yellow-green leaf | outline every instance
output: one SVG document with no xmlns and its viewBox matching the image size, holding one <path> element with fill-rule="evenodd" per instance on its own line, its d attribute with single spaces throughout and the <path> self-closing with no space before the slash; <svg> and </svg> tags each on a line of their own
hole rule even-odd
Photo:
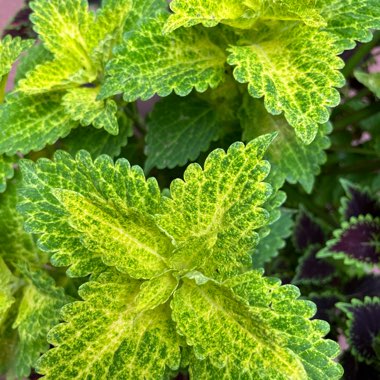
<svg viewBox="0 0 380 380">
<path fill-rule="evenodd" d="M 84 276 L 107 265 L 116 266 L 124 272 L 130 273 L 134 277 L 151 278 L 166 271 L 166 261 L 171 250 L 170 240 L 156 226 L 151 216 L 158 212 L 161 201 L 160 189 L 154 179 L 146 180 L 142 170 L 138 167 L 130 167 L 128 161 L 122 159 L 114 163 L 108 156 L 101 156 L 93 162 L 89 153 L 80 150 L 75 159 L 63 152 L 56 153 L 55 161 L 41 160 L 35 164 L 27 160 L 21 163 L 25 190 L 21 190 L 22 198 L 19 208 L 26 216 L 26 226 L 29 231 L 40 235 L 39 243 L 42 249 L 53 253 L 53 264 L 61 266 L 70 266 L 70 275 Z"/>
<path fill-rule="evenodd" d="M 339 92 L 334 87 L 341 87 L 345 82 L 344 78 L 338 70 L 343 67 L 343 61 L 336 56 L 338 52 L 334 45 L 333 40 L 329 34 L 300 24 L 274 24 L 272 29 L 263 29 L 261 35 L 256 36 L 252 43 L 247 42 L 244 46 L 233 46 L 229 49 L 231 53 L 228 59 L 229 64 L 236 66 L 234 73 L 235 79 L 242 83 L 248 83 L 248 91 L 253 97 L 258 98 L 264 97 L 266 110 L 276 116 L 284 111 L 284 116 L 290 125 L 294 127 L 297 135 L 304 143 L 309 144 L 313 141 L 318 132 L 319 125 L 328 121 L 329 117 L 328 107 L 336 106 L 340 100 Z"/>
<path fill-rule="evenodd" d="M 118 127 L 118 123 L 116 115 L 118 109 L 115 101 L 111 99 L 103 100 L 97 100 L 97 96 L 99 91 L 98 88 L 74 88 L 76 89 L 69 90 L 63 98 L 63 106 L 72 119 L 80 122 L 82 126 L 89 126 L 91 123 L 95 128 L 99 129 L 103 128 L 109 133 L 113 135 L 117 135 L 119 131 Z"/>
<path fill-rule="evenodd" d="M 172 91 L 182 96 L 188 95 L 194 87 L 200 92 L 206 91 L 208 87 L 216 88 L 224 77 L 224 69 L 226 58 L 225 52 L 215 43 L 207 32 L 201 29 L 179 31 L 169 35 L 163 35 L 162 30 L 168 15 L 158 15 L 155 19 L 151 19 L 142 25 L 140 29 L 133 30 L 124 41 L 116 50 L 114 57 L 107 66 L 107 78 L 101 90 L 101 97 L 105 98 L 118 93 L 124 93 L 124 99 L 129 102 L 139 99 L 146 100 L 157 94 L 161 96 L 168 96 Z"/>
<path fill-rule="evenodd" d="M 197 164 L 192 164 L 185 170 L 184 181 L 176 180 L 172 182 L 170 189 L 171 198 L 165 199 L 162 212 L 157 217 L 157 222 L 171 237 L 176 248 L 172 261 L 173 265 L 179 270 L 197 268 L 211 277 L 223 277 L 236 271 L 243 265 L 250 265 L 251 261 L 249 251 L 253 249 L 257 243 L 258 237 L 256 230 L 266 225 L 269 220 L 269 212 L 262 207 L 272 193 L 272 187 L 264 181 L 269 172 L 269 165 L 262 158 L 266 150 L 273 139 L 275 135 L 266 135 L 251 142 L 246 146 L 241 143 L 234 144 L 228 149 L 227 153 L 220 149 L 213 151 L 207 159 L 203 169 Z"/>
<path fill-rule="evenodd" d="M 66 323 L 59 325 L 50 332 L 49 340 L 55 347 L 43 356 L 38 365 L 38 371 L 45 375 L 46 380 L 54 380 L 58 378 L 81 379 L 93 377 L 98 380 L 121 379 L 166 379 L 171 370 L 178 370 L 180 363 L 180 357 L 179 338 L 176 332 L 174 323 L 171 319 L 171 312 L 168 304 L 159 306 L 153 310 L 140 310 L 136 308 L 135 298 L 139 291 L 141 282 L 115 272 L 102 274 L 96 281 L 89 282 L 81 287 L 80 294 L 84 301 L 73 303 L 63 308 L 62 316 Z"/>
</svg>

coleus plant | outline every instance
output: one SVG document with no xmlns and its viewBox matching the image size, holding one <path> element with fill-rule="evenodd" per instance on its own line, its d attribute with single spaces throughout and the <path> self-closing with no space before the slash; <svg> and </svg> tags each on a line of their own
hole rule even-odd
<svg viewBox="0 0 380 380">
<path fill-rule="evenodd" d="M 272 1 L 268 0 L 223 1 L 174 0 L 169 4 L 163 0 L 104 0 L 97 9 L 83 0 L 35 0 L 27 3 L 31 16 L 19 31 L 32 30 L 38 42 L 7 36 L 0 43 L 0 192 L 1 237 L 0 258 L 0 341 L 5 349 L 0 355 L 0 371 L 10 378 L 24 378 L 34 370 L 48 378 L 167 379 L 187 371 L 192 379 L 339 379 L 343 368 L 334 360 L 340 352 L 338 343 L 323 337 L 330 331 L 327 322 L 313 318 L 317 310 L 312 302 L 301 299 L 297 287 L 263 275 L 263 265 L 276 265 L 278 252 L 292 231 L 294 210 L 279 207 L 285 203 L 284 182 L 301 185 L 305 193 L 310 193 L 330 145 L 330 108 L 338 105 L 345 76 L 338 71 L 345 65 L 339 55 L 359 42 L 370 42 L 373 30 L 380 27 L 380 7 L 377 0 Z M 307 211 L 297 218 L 295 232 L 303 227 L 302 239 L 294 239 L 296 252 L 305 253 L 292 281 L 318 302 L 308 286 L 331 283 L 348 266 L 352 272 L 366 271 L 378 262 L 378 214 L 372 213 L 378 202 L 369 195 L 363 202 L 371 212 L 357 214 L 349 192 L 342 207 L 343 223 L 334 240 L 325 245 L 326 228 L 318 226 Z M 377 297 L 351 301 L 340 295 L 330 304 L 347 314 L 349 335 L 356 335 L 358 320 L 367 309 L 378 315 Z M 372 363 L 378 352 L 378 338 L 368 340 L 351 353 Z M 155 95 L 161 96 L 145 123 L 140 113 L 138 100 L 149 100 Z M 376 94 L 376 78 L 361 69 L 354 76 Z M 6 93 L 7 78 L 13 63 L 21 55 L 12 92 Z M 359 258 L 352 243 L 371 247 Z M 153 169 L 160 183 L 145 176 Z M 345 108 L 361 108 L 362 104 L 348 103 Z M 291 204 L 293 187 L 287 186 Z M 17 26 L 8 32 L 17 36 Z M 177 169 L 197 159 L 184 170 Z"/>
</svg>

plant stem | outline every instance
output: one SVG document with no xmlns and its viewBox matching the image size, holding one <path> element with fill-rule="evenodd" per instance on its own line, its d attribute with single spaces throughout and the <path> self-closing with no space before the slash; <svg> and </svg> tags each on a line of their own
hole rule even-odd
<svg viewBox="0 0 380 380">
<path fill-rule="evenodd" d="M 337 131 L 343 130 L 348 126 L 356 123 L 363 120 L 367 119 L 372 116 L 378 113 L 380 113 L 380 102 L 376 102 L 354 113 L 340 119 L 334 122 L 333 121 L 334 126 L 334 130 Z"/>
<path fill-rule="evenodd" d="M 131 118 L 134 123 L 136 128 L 140 131 L 142 135 L 146 135 L 146 127 L 141 116 L 140 116 L 136 103 L 130 103 L 125 109 L 127 115 Z"/>
<path fill-rule="evenodd" d="M 371 42 L 363 44 L 359 47 L 358 48 L 354 55 L 349 59 L 342 71 L 342 72 L 346 79 L 352 76 L 353 73 L 355 69 L 361 62 L 371 51 L 377 44 L 380 39 L 380 33 L 376 32 L 378 33 L 375 33 Z"/>
<path fill-rule="evenodd" d="M 0 82 L 0 104 L 2 104 L 3 103 L 5 98 L 6 86 L 8 78 L 8 75 L 4 75 L 1 79 Z"/>
</svg>

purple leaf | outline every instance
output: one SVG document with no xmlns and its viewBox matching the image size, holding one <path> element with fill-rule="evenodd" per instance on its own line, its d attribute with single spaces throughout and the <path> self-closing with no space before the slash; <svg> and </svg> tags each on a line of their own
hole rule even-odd
<svg viewBox="0 0 380 380">
<path fill-rule="evenodd" d="M 299 214 L 296 220 L 294 231 L 293 239 L 293 243 L 296 249 L 300 252 L 304 252 L 309 246 L 314 245 L 323 245 L 325 240 L 324 232 L 321 227 L 312 217 L 308 212 L 303 209 L 301 209 Z"/>
<path fill-rule="evenodd" d="M 371 195 L 368 191 L 357 186 L 347 181 L 341 181 L 347 195 L 347 197 L 342 198 L 342 206 L 340 210 L 342 216 L 344 220 L 348 220 L 352 217 L 357 217 L 360 215 L 366 215 L 368 214 L 375 218 L 376 217 L 380 217 L 380 204 L 376 198 Z"/>
<path fill-rule="evenodd" d="M 363 299 L 367 296 L 372 297 L 380 297 L 380 276 L 371 274 L 372 275 L 367 275 L 361 278 L 356 278 L 350 281 L 345 287 L 343 293 L 349 298 Z"/>
<path fill-rule="evenodd" d="M 336 240 L 329 249 L 333 253 L 342 253 L 355 260 L 362 262 L 375 264 L 379 263 L 380 255 L 380 224 L 378 219 L 373 220 L 366 218 L 360 218 L 347 226 L 343 229 Z"/>
<path fill-rule="evenodd" d="M 324 283 L 331 279 L 335 272 L 334 266 L 322 259 L 316 257 L 319 250 L 319 246 L 310 246 L 306 253 L 300 260 L 298 266 L 296 270 L 296 275 L 293 282 L 298 284 L 302 283 L 306 284 L 307 283 L 319 284 Z"/>
<path fill-rule="evenodd" d="M 372 298 L 367 297 L 364 302 L 355 299 L 349 304 L 338 304 L 338 307 L 346 313 L 348 317 L 348 335 L 351 346 L 352 353 L 360 359 L 369 363 L 373 362 L 377 357 L 374 347 L 375 339 L 380 333 L 380 299 L 376 297 Z"/>
</svg>

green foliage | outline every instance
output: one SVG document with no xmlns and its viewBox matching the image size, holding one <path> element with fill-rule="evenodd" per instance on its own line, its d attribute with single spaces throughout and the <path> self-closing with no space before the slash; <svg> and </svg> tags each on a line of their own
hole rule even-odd
<svg viewBox="0 0 380 380">
<path fill-rule="evenodd" d="M 189 161 L 193 161 L 197 159 L 201 151 L 205 151 L 209 148 L 211 141 L 216 140 L 220 132 L 220 127 L 217 114 L 211 105 L 193 95 L 185 99 L 173 96 L 164 99 L 156 105 L 151 115 L 147 126 L 148 130 L 146 141 L 146 153 L 148 157 L 145 165 L 147 172 L 154 166 L 161 169 L 185 165 Z"/>
<path fill-rule="evenodd" d="M 90 0 L 25 0 L 25 6 L 5 32 L 0 46 L 0 375 L 9 380 L 32 378 L 39 373 L 47 379 L 176 379 L 298 379 L 329 380 L 343 377 L 342 365 L 354 379 L 378 378 L 380 366 L 380 278 L 377 274 L 380 256 L 379 97 L 378 73 L 374 72 L 380 24 L 379 0 Z M 348 350 L 338 357 L 342 332 L 347 338 Z"/>
<path fill-rule="evenodd" d="M 380 98 L 380 73 L 372 73 L 368 74 L 364 72 L 358 71 L 355 74 L 356 79 L 367 87 L 379 98 Z"/>
<path fill-rule="evenodd" d="M 169 370 L 178 370 L 180 362 L 180 347 L 185 344 L 178 334 L 183 335 L 198 361 L 207 358 L 217 367 L 228 365 L 232 373 L 247 372 L 251 377 L 260 372 L 267 378 L 287 376 L 296 369 L 302 378 L 317 378 L 311 366 L 323 363 L 329 368 L 326 372 L 332 378 L 338 378 L 341 371 L 329 358 L 338 354 L 332 343 L 319 341 L 327 331 L 323 324 L 306 322 L 316 311 L 310 304 L 306 310 L 303 301 L 290 306 L 299 294 L 295 290 L 288 300 L 278 297 L 293 310 L 299 323 L 310 323 L 313 338 L 301 344 L 288 340 L 291 329 L 281 339 L 281 328 L 276 321 L 261 331 L 257 306 L 269 311 L 269 303 L 258 306 L 252 299 L 252 309 L 246 306 L 254 295 L 249 294 L 246 300 L 221 281 L 238 281 L 239 273 L 252 262 L 249 253 L 257 244 L 258 234 L 254 231 L 268 223 L 270 212 L 264 208 L 272 192 L 270 185 L 264 182 L 269 170 L 268 164 L 262 158 L 274 136 L 266 135 L 247 144 L 236 143 L 225 152 L 219 149 L 209 155 L 203 169 L 197 164 L 189 165 L 184 174 L 184 180 L 175 180 L 170 187 L 170 198 L 162 196 L 154 179 L 145 180 L 143 173 L 138 167 L 130 167 L 126 159 L 114 163 L 106 156 L 101 156 L 93 162 L 87 153 L 81 150 L 75 159 L 59 151 L 55 156 L 55 161 L 41 160 L 36 164 L 27 161 L 21 162 L 24 181 L 19 209 L 26 217 L 26 229 L 39 235 L 39 248 L 54 254 L 52 258 L 55 265 L 71 265 L 69 274 L 82 276 L 95 272 L 93 279 L 81 288 L 80 294 L 84 301 L 68 305 L 63 311 L 63 317 L 69 323 L 56 327 L 49 335 L 49 341 L 57 346 L 40 360 L 38 368 L 48 378 L 56 378 L 67 358 L 72 358 L 69 365 L 64 365 L 64 375 L 81 378 L 93 373 L 99 378 L 131 377 L 133 373 L 161 378 Z M 268 362 L 262 367 L 250 358 L 250 345 L 245 341 L 247 332 L 242 328 L 240 339 L 233 344 L 224 344 L 216 356 L 208 350 L 216 344 L 203 331 L 202 320 L 195 308 L 193 316 L 187 309 L 205 292 L 203 301 L 215 306 L 215 320 L 209 320 L 208 329 L 214 330 L 227 312 L 237 329 L 243 323 L 250 326 L 252 347 L 263 341 L 263 331 L 274 333 L 279 329 L 276 349 L 271 351 L 269 342 L 258 350 L 258 355 Z M 248 357 L 231 362 L 227 358 L 238 344 Z M 147 355 L 138 353 L 154 341 L 154 350 Z M 105 341 L 112 342 L 102 354 L 97 353 Z M 49 221 L 42 214 L 46 206 L 51 210 Z M 199 332 L 188 331 L 189 326 L 198 326 Z M 283 358 L 277 367 L 272 366 L 277 357 Z M 84 360 L 77 362 L 78 349 Z M 200 310 L 206 311 L 209 307 L 202 303 Z M 314 352 L 313 345 L 321 345 L 320 350 Z M 98 326 L 95 333 L 91 327 L 94 323 Z M 73 331 L 81 331 L 79 339 Z M 110 362 L 106 359 L 110 354 L 114 359 Z M 169 301 L 173 309 L 173 315 L 168 306 Z M 234 314 L 241 309 L 242 315 Z"/>
<path fill-rule="evenodd" d="M 304 143 L 309 144 L 314 140 L 318 130 L 318 125 L 326 122 L 329 118 L 328 107 L 333 107 L 339 104 L 339 95 L 335 88 L 343 86 L 345 78 L 337 71 L 343 67 L 343 62 L 336 56 L 344 50 L 352 48 L 355 40 L 366 42 L 371 38 L 371 29 L 380 27 L 380 19 L 376 0 L 369 0 L 342 2 L 338 0 L 290 2 L 280 1 L 263 1 L 249 0 L 242 2 L 211 1 L 203 2 L 196 0 L 192 1 L 176 0 L 171 3 L 171 8 L 174 13 L 170 18 L 166 27 L 167 33 L 181 26 L 189 27 L 201 23 L 208 28 L 221 23 L 235 27 L 241 43 L 229 48 L 228 64 L 235 66 L 234 75 L 237 81 L 248 84 L 248 92 L 255 98 L 265 97 L 265 107 L 273 116 L 284 112 L 286 119 L 295 129 L 297 135 Z M 353 16 L 356 22 L 350 22 Z"/>
<path fill-rule="evenodd" d="M 0 193 L 5 191 L 6 187 L 6 180 L 12 178 L 14 174 L 13 162 L 12 158 L 5 156 L 0 156 Z"/>
<path fill-rule="evenodd" d="M 7 373 L 7 378 L 22 378 L 29 375 L 41 353 L 47 351 L 49 347 L 46 337 L 48 331 L 59 322 L 59 309 L 70 300 L 64 293 L 63 289 L 56 287 L 54 281 L 45 270 L 41 269 L 41 264 L 45 263 L 45 257 L 38 252 L 31 235 L 23 231 L 22 218 L 16 213 L 16 200 L 15 185 L 12 183 L 6 194 L 0 195 L 0 281 L 1 285 L 0 298 L 0 338 L 3 348 L 0 357 L 0 369 L 2 373 Z"/>
<path fill-rule="evenodd" d="M 60 137 L 64 137 L 78 124 L 70 119 L 61 103 L 62 97 L 60 93 L 52 93 L 48 95 L 42 95 L 26 96 L 22 94 L 18 95 L 9 96 L 6 106 L 0 109 L 1 120 L 0 125 L 2 132 L 2 138 L 0 142 L 0 153 L 15 154 L 18 152 L 27 153 L 31 150 L 40 150 L 47 144 L 52 144 Z"/>
<path fill-rule="evenodd" d="M 282 209 L 280 218 L 274 222 L 270 226 L 270 232 L 268 235 L 261 238 L 258 245 L 255 249 L 252 255 L 253 264 L 254 268 L 262 268 L 268 262 L 278 255 L 278 251 L 285 246 L 285 239 L 291 235 L 292 229 L 294 223 L 292 218 L 293 214 L 292 210 Z"/>
<path fill-rule="evenodd" d="M 279 133 L 278 137 L 268 150 L 268 158 L 273 165 L 273 169 L 277 175 L 290 183 L 300 183 L 309 194 L 312 191 L 316 175 L 320 174 L 320 165 L 325 163 L 326 157 L 324 150 L 330 146 L 329 138 L 327 136 L 331 131 L 331 125 L 325 124 L 319 128 L 315 140 L 308 146 L 304 145 L 302 141 L 296 136 L 283 116 L 273 116 L 267 113 L 261 101 L 253 99 L 246 95 L 239 114 L 243 131 L 243 140 L 248 141 L 258 136 L 264 131 L 275 131 Z"/>
<path fill-rule="evenodd" d="M 101 91 L 101 97 L 106 97 L 123 92 L 124 101 L 130 102 L 140 99 L 145 100 L 149 99 L 154 95 L 167 96 L 174 90 L 178 95 L 185 96 L 189 94 L 193 88 L 200 92 L 206 91 L 208 87 L 214 88 L 218 86 L 223 79 L 226 56 L 224 51 L 213 42 L 211 36 L 203 30 L 179 31 L 170 35 L 162 36 L 162 29 L 167 19 L 167 15 L 160 15 L 153 19 L 149 19 L 138 29 L 133 31 L 117 50 L 115 57 L 109 64 L 107 68 L 108 77 Z M 141 46 L 146 46 L 142 51 Z"/>
</svg>

